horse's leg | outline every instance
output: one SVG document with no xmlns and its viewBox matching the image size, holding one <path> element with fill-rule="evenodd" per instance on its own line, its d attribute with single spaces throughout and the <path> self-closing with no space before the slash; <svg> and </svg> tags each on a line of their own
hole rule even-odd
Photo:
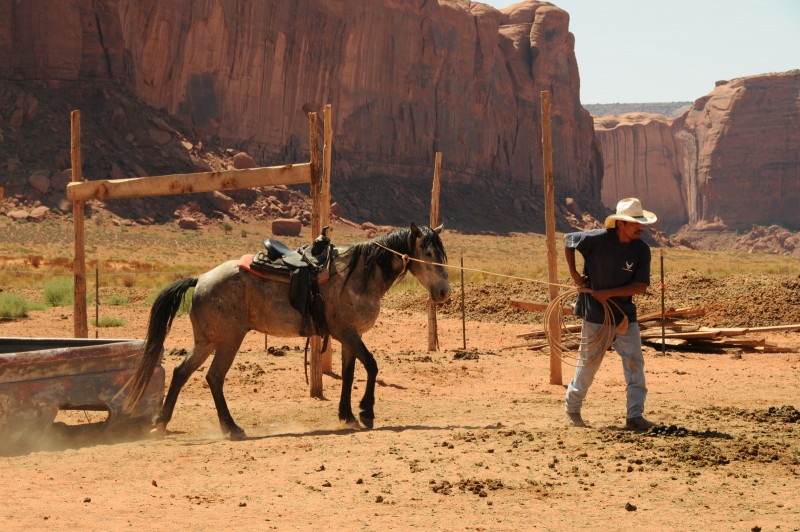
<svg viewBox="0 0 800 532">
<path fill-rule="evenodd" d="M 154 420 L 154 427 L 152 431 L 153 435 L 163 436 L 166 432 L 166 426 L 171 419 L 178 396 L 182 388 L 189 378 L 205 361 L 215 348 L 210 341 L 204 339 L 200 341 L 196 339 L 195 344 L 188 355 L 184 359 L 174 370 L 166 398 L 157 415 Z"/>
<path fill-rule="evenodd" d="M 374 424 L 374 390 L 378 372 L 378 368 L 377 363 L 373 356 L 356 332 L 352 331 L 347 337 L 347 341 L 342 343 L 343 347 L 346 342 L 355 356 L 364 366 L 367 373 L 367 380 L 365 392 L 359 404 L 360 410 L 359 418 L 362 424 L 368 428 L 372 428 Z M 344 376 L 342 393 L 345 394 L 344 381 Z"/>
<path fill-rule="evenodd" d="M 234 422 L 227 405 L 223 391 L 225 377 L 234 359 L 243 340 L 243 336 L 237 340 L 232 341 L 217 347 L 214 359 L 206 376 L 207 381 L 215 403 L 222 432 L 232 440 L 240 440 L 245 438 L 245 431 Z"/>
<path fill-rule="evenodd" d="M 352 411 L 351 402 L 352 385 L 354 380 L 355 358 L 352 351 L 346 344 L 342 344 L 342 386 L 339 407 L 339 420 L 349 425 L 357 426 L 357 422 Z"/>
</svg>

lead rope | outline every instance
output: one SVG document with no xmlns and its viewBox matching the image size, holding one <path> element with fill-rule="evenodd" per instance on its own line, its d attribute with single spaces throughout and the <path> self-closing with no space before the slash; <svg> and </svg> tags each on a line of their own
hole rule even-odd
<svg viewBox="0 0 800 532">
<path fill-rule="evenodd" d="M 597 355 L 584 359 L 564 354 L 564 343 L 562 339 L 562 335 L 574 341 L 576 335 L 562 326 L 562 334 L 554 335 L 550 346 L 562 362 L 575 367 L 582 367 L 591 365 L 602 360 L 605 353 L 611 346 L 615 338 L 617 326 L 609 301 L 621 312 L 620 307 L 612 300 L 608 300 L 602 303 L 604 311 L 604 321 L 601 328 L 596 335 L 585 339 L 581 336 L 578 342 L 578 350 L 580 354 L 582 346 L 587 351 L 592 351 L 599 348 Z M 569 289 L 555 298 L 548 306 L 544 312 L 544 328 L 546 337 L 550 339 L 549 330 L 550 319 L 553 313 L 557 313 L 559 323 L 563 325 L 563 302 L 586 290 L 572 286 L 477 269 L 456 266 L 417 259 L 389 248 L 376 241 L 371 241 L 377 246 L 383 249 L 401 257 L 403 261 L 403 268 L 401 274 L 406 271 L 408 263 L 411 261 L 464 271 L 468 271 L 562 288 Z"/>
</svg>

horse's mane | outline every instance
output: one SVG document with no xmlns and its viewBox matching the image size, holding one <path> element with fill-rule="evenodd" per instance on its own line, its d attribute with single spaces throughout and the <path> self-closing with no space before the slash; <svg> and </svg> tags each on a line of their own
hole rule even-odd
<svg viewBox="0 0 800 532">
<path fill-rule="evenodd" d="M 395 254 L 375 244 L 376 242 L 402 255 L 411 255 L 413 250 L 409 247 L 411 228 L 402 228 L 369 241 L 358 243 L 348 248 L 344 254 L 349 256 L 347 267 L 348 272 L 345 281 L 345 285 L 355 271 L 359 261 L 363 256 L 362 282 L 366 285 L 376 268 L 379 268 L 386 283 L 391 284 L 404 276 L 408 269 L 404 269 L 401 273 L 394 271 L 393 260 Z M 423 248 L 432 245 L 441 255 L 442 259 L 446 262 L 446 254 L 441 240 L 438 234 L 427 226 L 423 226 L 419 228 L 423 234 Z"/>
</svg>

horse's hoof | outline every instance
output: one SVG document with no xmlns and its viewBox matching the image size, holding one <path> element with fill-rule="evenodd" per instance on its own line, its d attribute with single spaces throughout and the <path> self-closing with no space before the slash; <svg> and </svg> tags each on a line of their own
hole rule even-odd
<svg viewBox="0 0 800 532">
<path fill-rule="evenodd" d="M 228 434 L 228 439 L 232 441 L 240 441 L 246 439 L 246 434 L 244 430 L 240 429 L 232 431 Z"/>
<path fill-rule="evenodd" d="M 166 435 L 166 425 L 162 423 L 158 423 L 150 430 L 150 434 L 151 438 L 158 439 L 163 439 Z"/>
<path fill-rule="evenodd" d="M 344 427 L 351 429 L 357 430 L 361 430 L 361 425 L 359 423 L 353 416 L 352 418 L 346 419 L 340 419 L 340 421 Z"/>
<path fill-rule="evenodd" d="M 359 418 L 364 427 L 368 429 L 372 429 L 374 425 L 374 417 L 366 417 L 360 414 Z"/>
</svg>

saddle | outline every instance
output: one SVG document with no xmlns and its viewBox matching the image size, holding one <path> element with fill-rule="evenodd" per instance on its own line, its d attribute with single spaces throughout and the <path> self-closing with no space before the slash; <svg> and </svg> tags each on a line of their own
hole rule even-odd
<svg viewBox="0 0 800 532">
<path fill-rule="evenodd" d="M 254 254 L 242 256 L 238 267 L 256 276 L 272 281 L 289 283 L 290 303 L 303 317 L 300 336 L 325 336 L 329 333 L 324 312 L 324 303 L 318 287 L 329 280 L 334 258 L 339 254 L 327 234 L 329 227 L 325 227 L 311 245 L 305 245 L 293 250 L 276 239 L 265 239 L 264 250 Z"/>
</svg>

